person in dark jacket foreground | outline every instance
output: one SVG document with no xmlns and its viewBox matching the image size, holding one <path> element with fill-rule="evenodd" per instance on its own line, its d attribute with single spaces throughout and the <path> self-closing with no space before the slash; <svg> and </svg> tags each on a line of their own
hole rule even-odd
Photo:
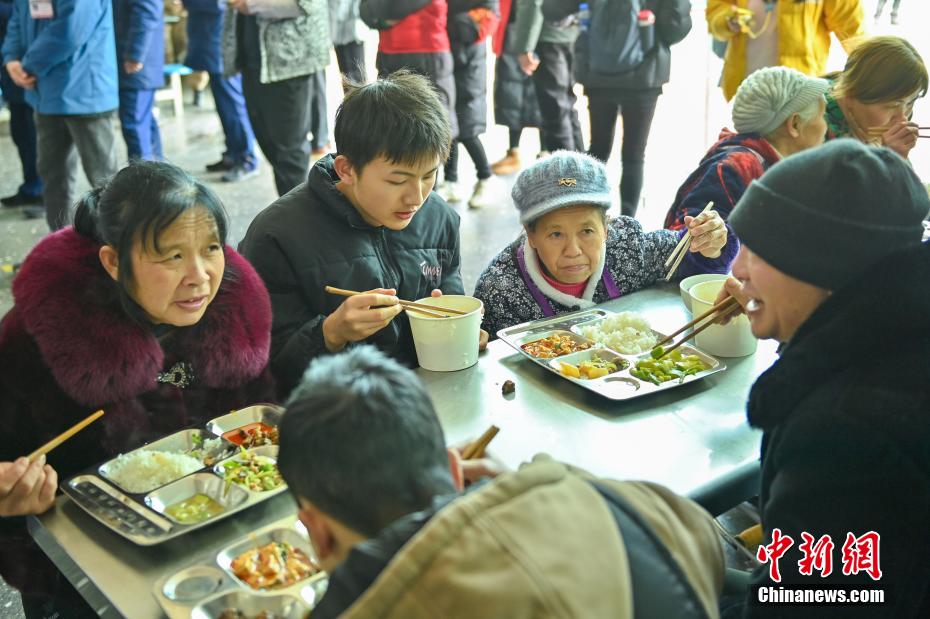
<svg viewBox="0 0 930 619">
<path fill-rule="evenodd" d="M 336 153 L 320 159 L 311 170 L 308 180 L 258 214 L 239 247 L 254 265 L 270 290 L 274 315 L 272 339 L 272 368 L 283 395 L 291 390 L 312 358 L 364 340 L 409 364 L 416 361 L 410 326 L 397 299 L 414 300 L 442 292 L 456 294 L 464 292 L 460 273 L 459 216 L 433 190 L 439 165 L 447 159 L 451 139 L 448 118 L 439 97 L 426 78 L 407 72 L 401 72 L 349 91 L 337 112 L 335 128 Z M 323 291 L 328 285 L 367 293 L 345 299 Z"/>
<path fill-rule="evenodd" d="M 315 360 L 294 392 L 282 420 L 279 467 L 298 504 L 299 518 L 306 527 L 320 563 L 329 574 L 328 590 L 313 611 L 313 618 L 460 619 L 475 617 L 603 617 L 630 619 L 643 616 L 685 618 L 714 617 L 723 574 L 723 555 L 711 517 L 699 506 L 654 483 L 601 480 L 541 454 L 515 472 L 503 472 L 493 480 L 477 481 L 476 477 L 501 468 L 485 460 L 463 462 L 457 450 L 446 448 L 443 432 L 424 386 L 413 373 L 366 345 L 337 356 Z M 463 493 L 464 480 L 476 481 Z"/>
<path fill-rule="evenodd" d="M 782 356 L 752 386 L 748 406 L 749 423 L 763 431 L 760 508 L 766 543 L 758 557 L 769 560 L 754 572 L 745 614 L 749 617 L 886 617 L 895 619 L 930 616 L 930 391 L 930 246 L 921 243 L 922 221 L 930 208 L 927 192 L 906 161 L 888 149 L 869 147 L 848 138 L 786 158 L 749 187 L 729 220 L 743 244 L 725 288 L 746 308 L 755 336 L 783 342 Z M 871 605 L 768 606 L 757 603 L 760 595 L 793 594 L 797 585 L 884 590 L 884 603 Z M 827 535 L 833 546 L 820 548 L 831 560 L 831 573 L 815 564 L 811 575 L 801 575 L 802 545 L 821 541 Z M 780 583 L 771 573 L 776 537 L 793 541 L 779 561 Z"/>
<path fill-rule="evenodd" d="M 28 535 L 22 515 L 42 513 L 53 505 L 54 489 L 43 491 L 43 484 L 54 485 L 54 469 L 63 481 L 78 472 L 181 429 L 205 424 L 211 417 L 270 399 L 275 393 L 268 366 L 271 319 L 271 304 L 260 279 L 250 265 L 225 243 L 227 224 L 226 213 L 215 193 L 179 168 L 161 162 L 136 162 L 84 198 L 78 206 L 74 225 L 43 238 L 27 257 L 12 286 L 14 305 L 0 323 L 0 436 L 0 462 L 14 462 L 13 470 L 0 465 L 0 576 L 22 592 L 27 617 L 96 617 Z M 2 484 L 25 465 L 18 457 L 28 454 L 101 407 L 105 415 L 52 452 L 47 461 L 53 468 L 24 472 L 12 497 L 4 497 Z"/>
<path fill-rule="evenodd" d="M 479 277 L 474 295 L 484 303 L 483 328 L 492 334 L 516 324 L 590 307 L 652 285 L 664 278 L 668 270 L 664 263 L 686 231 L 659 230 L 646 233 L 635 219 L 623 216 L 608 221 L 607 212 L 612 205 L 604 164 L 592 157 L 568 151 L 560 151 L 538 161 L 519 175 L 511 193 L 525 231 L 495 257 Z M 690 250 L 674 274 L 676 278 L 703 272 L 726 273 L 738 249 L 738 242 L 728 231 L 719 214 L 709 211 L 685 221 L 692 236 Z"/>
</svg>

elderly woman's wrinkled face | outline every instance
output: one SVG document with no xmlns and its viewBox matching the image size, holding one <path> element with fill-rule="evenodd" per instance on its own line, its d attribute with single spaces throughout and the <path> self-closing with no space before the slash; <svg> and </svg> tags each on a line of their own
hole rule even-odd
<svg viewBox="0 0 930 619">
<path fill-rule="evenodd" d="M 795 139 L 798 151 L 808 149 L 823 144 L 827 129 L 825 118 L 826 100 L 821 97 L 818 106 L 818 111 L 816 115 L 805 123 L 801 123 L 797 130 L 797 135 L 793 136 Z"/>
<path fill-rule="evenodd" d="M 168 324 L 180 327 L 194 325 L 199 321 L 217 293 L 225 268 L 225 259 L 215 220 L 206 209 L 196 208 L 183 213 L 158 238 L 158 250 L 151 244 L 137 240 L 132 251 L 133 286 L 130 294 L 143 310 L 153 324 Z"/>
<path fill-rule="evenodd" d="M 527 228 L 527 235 L 530 246 L 535 249 L 540 260 L 551 277 L 564 284 L 576 284 L 586 281 L 599 265 L 605 250 L 606 234 L 603 208 L 589 205 L 579 205 L 566 207 L 547 213 L 537 220 L 532 231 Z"/>
</svg>

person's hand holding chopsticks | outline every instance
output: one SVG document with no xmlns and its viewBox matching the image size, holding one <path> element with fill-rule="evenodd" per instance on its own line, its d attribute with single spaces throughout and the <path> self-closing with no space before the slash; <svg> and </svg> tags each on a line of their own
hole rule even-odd
<svg viewBox="0 0 930 619">
<path fill-rule="evenodd" d="M 728 234 L 724 221 L 718 213 L 712 209 L 705 211 L 696 217 L 686 216 L 684 221 L 690 233 L 691 238 L 689 252 L 700 253 L 704 256 L 711 259 L 719 257 L 727 242 Z"/>
<path fill-rule="evenodd" d="M 919 130 L 917 123 L 905 121 L 893 124 L 886 131 L 880 135 L 882 145 L 886 146 L 904 158 L 907 159 L 911 150 L 914 148 L 917 143 Z"/>
<path fill-rule="evenodd" d="M 58 482 L 57 474 L 51 466 L 47 465 L 45 456 L 41 455 L 30 463 L 28 458 L 22 457 L 13 462 L 0 462 L 0 516 L 5 517 L 39 514 L 47 510 L 53 505 Z"/>
<path fill-rule="evenodd" d="M 735 298 L 739 304 L 740 310 L 726 315 L 719 319 L 719 324 L 727 324 L 733 319 L 745 313 L 745 309 L 752 298 L 744 292 L 742 282 L 734 277 L 728 277 L 715 300 L 715 305 L 729 297 Z"/>
<path fill-rule="evenodd" d="M 394 289 L 375 289 L 356 295 L 347 297 L 336 310 L 324 319 L 322 328 L 326 347 L 331 352 L 337 352 L 343 349 L 348 343 L 364 340 L 387 326 L 403 309 Z"/>
</svg>

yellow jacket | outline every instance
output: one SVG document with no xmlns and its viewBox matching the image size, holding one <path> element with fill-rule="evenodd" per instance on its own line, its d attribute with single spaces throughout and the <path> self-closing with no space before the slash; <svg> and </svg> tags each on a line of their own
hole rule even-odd
<svg viewBox="0 0 930 619">
<path fill-rule="evenodd" d="M 796 69 L 808 75 L 821 76 L 825 71 L 830 44 L 830 32 L 834 33 L 848 51 L 847 40 L 864 34 L 863 26 L 864 16 L 860 0 L 778 0 L 776 5 L 779 51 L 779 64 Z M 710 33 L 717 39 L 728 41 L 721 87 L 728 101 L 734 96 L 739 85 L 746 76 L 746 46 L 748 37 L 745 33 L 735 34 L 728 29 L 727 20 L 734 6 L 746 9 L 749 0 L 707 0 L 706 17 Z"/>
</svg>

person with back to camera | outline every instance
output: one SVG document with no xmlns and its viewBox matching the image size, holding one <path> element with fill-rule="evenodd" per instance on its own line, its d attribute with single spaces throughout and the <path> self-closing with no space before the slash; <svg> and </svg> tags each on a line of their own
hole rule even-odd
<svg viewBox="0 0 930 619">
<path fill-rule="evenodd" d="M 366 341 L 404 362 L 414 365 L 416 358 L 410 326 L 398 299 L 414 301 L 431 295 L 464 293 L 460 271 L 459 216 L 433 190 L 438 170 L 448 156 L 451 139 L 448 116 L 428 78 L 404 70 L 366 85 L 351 87 L 336 113 L 335 132 L 336 152 L 316 162 L 306 182 L 259 213 L 240 244 L 241 251 L 253 263 L 270 290 L 273 308 L 272 367 L 282 395 L 290 392 L 311 359 Z M 325 292 L 326 285 L 363 292 L 348 299 Z"/>
<path fill-rule="evenodd" d="M 843 70 L 826 76 L 831 84 L 827 97 L 826 119 L 828 128 L 827 138 L 852 137 L 868 144 L 886 146 L 906 159 L 919 138 L 917 124 L 911 120 L 916 101 L 926 95 L 928 90 L 928 73 L 925 63 L 913 45 L 903 38 L 890 36 L 877 36 L 859 41 L 849 56 Z"/>
<path fill-rule="evenodd" d="M 274 388 L 268 368 L 271 316 L 269 297 L 253 268 L 226 244 L 227 218 L 221 202 L 210 189 L 179 168 L 161 162 L 135 162 L 86 196 L 76 209 L 75 224 L 45 238 L 29 253 L 12 285 L 14 305 L 0 323 L 0 429 L 5 439 L 0 444 L 0 461 L 14 462 L 14 473 L 0 466 L 0 480 L 11 478 L 23 463 L 16 461 L 101 407 L 105 415 L 56 449 L 47 458 L 62 479 L 140 445 L 186 427 L 204 425 L 211 417 L 273 398 Z M 28 618 L 59 612 L 62 617 L 84 617 L 84 602 L 28 536 L 21 517 L 0 520 L 0 575 L 21 591 Z M 36 480 L 32 493 L 17 505 L 0 496 L 4 517 L 40 513 L 51 506 L 53 495 Z M 53 484 L 54 473 L 45 469 L 45 484 Z M 21 483 L 40 475 L 30 468 Z"/>
<path fill-rule="evenodd" d="M 681 229 L 684 225 L 684 217 L 697 215 L 710 202 L 714 202 L 714 209 L 726 219 L 751 182 L 760 177 L 773 165 L 783 158 L 823 143 L 826 130 L 824 115 L 826 94 L 829 85 L 825 80 L 806 76 L 795 70 L 784 67 L 771 67 L 758 70 L 740 85 L 732 104 L 732 117 L 736 133 L 723 129 L 719 140 L 704 156 L 698 166 L 683 183 L 666 215 L 664 226 L 670 229 Z"/>
<path fill-rule="evenodd" d="M 743 244 L 725 288 L 745 308 L 755 336 L 781 342 L 781 356 L 752 386 L 747 407 L 749 424 L 762 430 L 760 514 L 768 548 L 777 532 L 794 542 L 780 560 L 780 582 L 774 582 L 768 562 L 754 571 L 744 617 L 817 617 L 922 618 L 930 616 L 930 541 L 930 391 L 930 288 L 930 245 L 922 244 L 922 221 L 930 208 L 928 193 L 907 162 L 889 149 L 871 147 L 843 138 L 785 159 L 750 186 L 728 220 Z M 764 605 L 756 602 L 756 587 L 788 590 L 800 585 L 884 590 L 884 603 L 863 605 Z M 829 535 L 832 572 L 815 568 L 805 577 L 798 568 L 806 533 L 814 544 Z"/>
<path fill-rule="evenodd" d="M 278 465 L 290 489 L 317 556 L 329 576 L 327 591 L 313 610 L 313 618 L 452 619 L 479 617 L 581 617 L 627 619 L 644 616 L 689 619 L 717 617 L 717 600 L 723 576 L 723 552 L 711 517 L 701 507 L 655 483 L 604 480 L 540 454 L 515 472 L 502 472 L 492 480 L 478 481 L 476 476 L 501 469 L 480 461 L 462 461 L 458 451 L 446 448 L 443 431 L 427 392 L 415 374 L 368 346 L 314 361 L 290 399 L 282 421 Z M 466 478 L 475 483 L 463 491 Z"/>
<path fill-rule="evenodd" d="M 519 174 L 511 194 L 524 228 L 523 233 L 496 256 L 479 276 L 474 295 L 484 303 L 485 311 L 482 328 L 492 334 L 506 327 L 593 306 L 652 285 L 664 278 L 668 270 L 664 263 L 686 231 L 658 230 L 646 233 L 635 219 L 625 216 L 609 219 L 607 213 L 612 204 L 604 163 L 587 155 L 562 150 L 540 160 Z M 738 242 L 729 233 L 718 212 L 709 211 L 694 217 L 686 217 L 686 225 L 691 234 L 690 250 L 675 273 L 676 280 L 698 272 L 726 273 L 738 250 Z"/>
</svg>

